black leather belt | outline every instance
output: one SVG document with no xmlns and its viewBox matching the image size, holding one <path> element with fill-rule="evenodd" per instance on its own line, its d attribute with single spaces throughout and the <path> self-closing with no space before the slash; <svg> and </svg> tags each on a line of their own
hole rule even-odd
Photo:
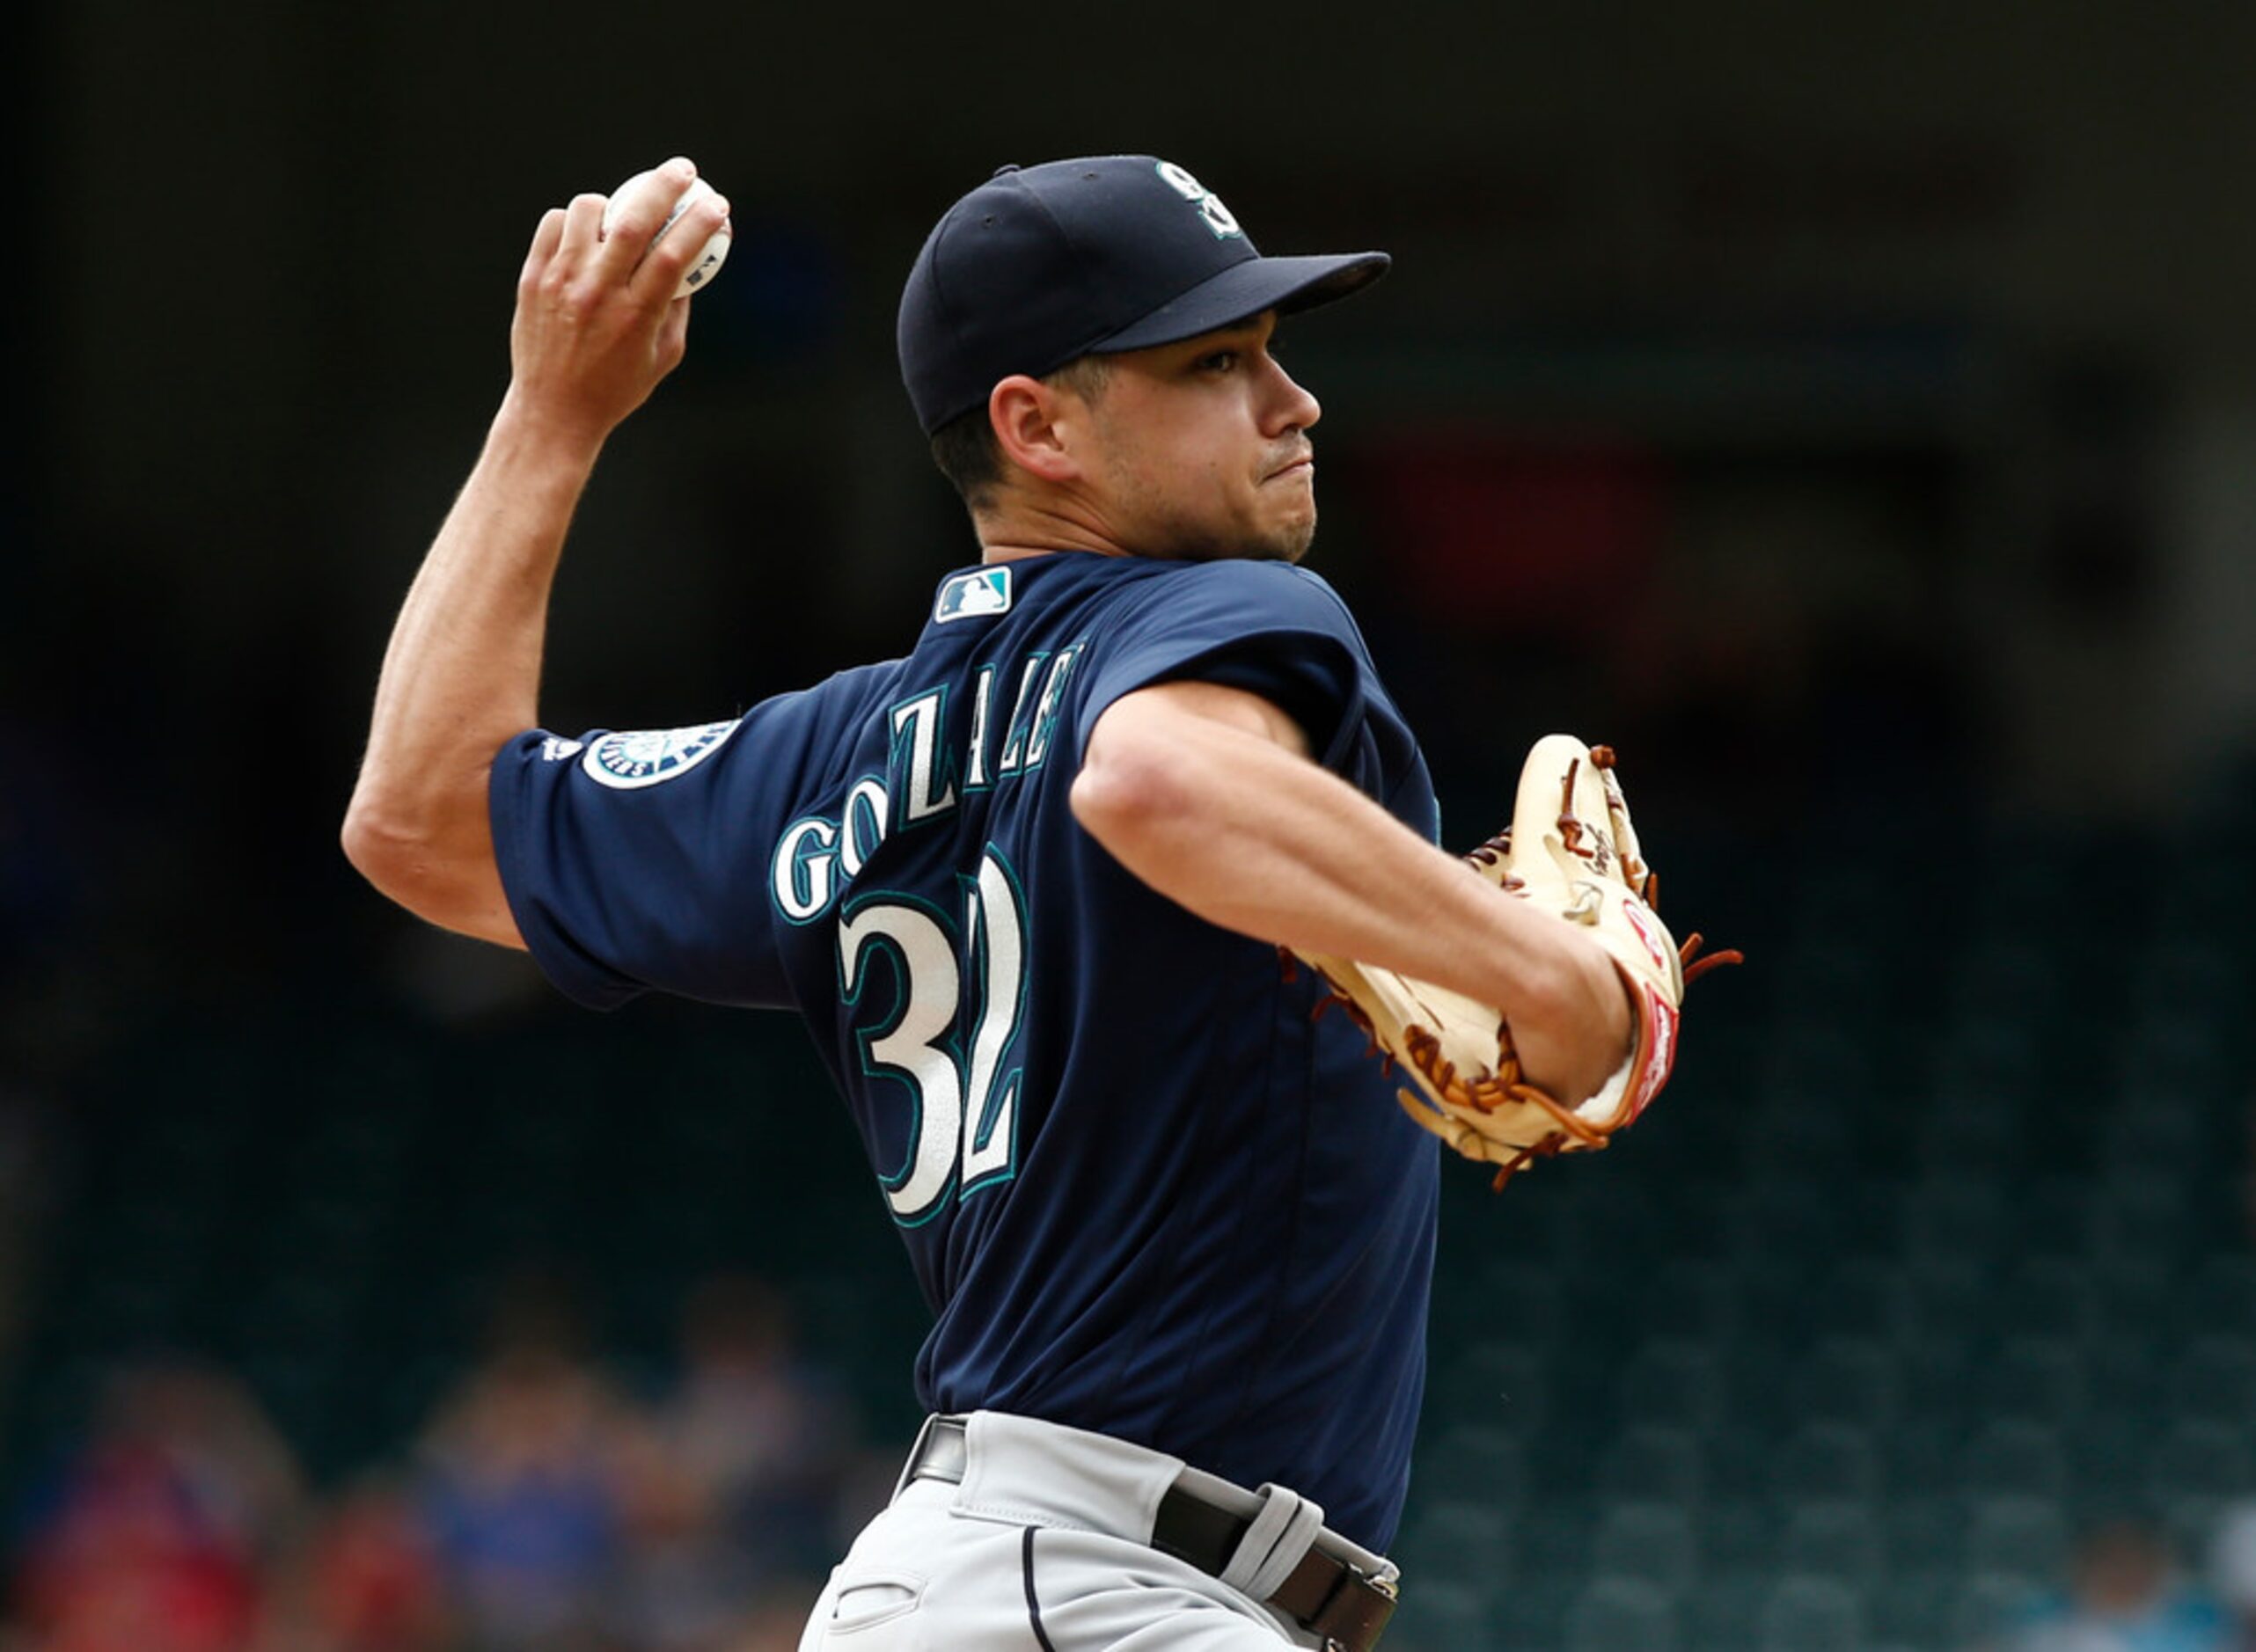
<svg viewBox="0 0 2256 1652">
<path fill-rule="evenodd" d="M 1376 1643 L 1396 1604 L 1396 1588 L 1390 1579 L 1369 1575 L 1351 1562 L 1312 1546 L 1289 1575 L 1265 1601 L 1322 1641 L 1328 1652 L 1368 1652 Z M 1227 1568 L 1252 1523 L 1176 1486 L 1165 1493 L 1156 1511 L 1151 1546 L 1220 1578 Z M 960 1417 L 934 1417 L 925 1429 L 909 1466 L 907 1478 L 961 1483 L 967 1469 L 966 1430 Z"/>
</svg>

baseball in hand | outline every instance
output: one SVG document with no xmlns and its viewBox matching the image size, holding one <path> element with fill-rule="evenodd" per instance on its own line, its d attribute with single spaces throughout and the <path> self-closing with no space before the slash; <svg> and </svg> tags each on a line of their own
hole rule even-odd
<svg viewBox="0 0 2256 1652">
<path fill-rule="evenodd" d="M 732 235 L 726 222 L 709 237 L 700 255 L 687 267 L 676 290 L 675 297 L 689 296 L 706 284 L 719 269 L 729 249 Z M 692 181 L 652 239 L 653 246 L 669 232 L 675 223 L 692 204 L 717 193 L 701 176 Z M 612 230 L 622 194 L 648 175 L 646 172 L 628 179 L 612 194 L 601 226 L 606 237 Z"/>
</svg>

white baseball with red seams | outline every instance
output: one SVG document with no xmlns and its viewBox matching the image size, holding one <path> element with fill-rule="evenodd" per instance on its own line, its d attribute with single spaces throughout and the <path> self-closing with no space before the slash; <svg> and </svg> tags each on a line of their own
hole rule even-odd
<svg viewBox="0 0 2256 1652">
<path fill-rule="evenodd" d="M 710 236 L 698 258 L 685 269 L 674 295 L 677 298 L 692 295 L 710 281 L 727 256 L 733 235 L 726 221 Z M 718 193 L 700 176 L 692 181 L 670 216 L 651 239 L 654 248 L 691 204 Z M 612 192 L 604 215 L 603 230 L 606 236 L 612 231 L 623 193 L 650 175 L 645 172 L 627 179 Z"/>
</svg>

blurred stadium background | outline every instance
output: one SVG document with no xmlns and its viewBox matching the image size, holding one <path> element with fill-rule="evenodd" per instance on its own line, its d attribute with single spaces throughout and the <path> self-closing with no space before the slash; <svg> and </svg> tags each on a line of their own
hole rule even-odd
<svg viewBox="0 0 2256 1652">
<path fill-rule="evenodd" d="M 391 613 L 502 388 L 510 282 L 538 209 L 683 150 L 732 196 L 738 237 L 677 377 L 613 442 L 567 559 L 546 710 L 559 728 L 698 722 L 904 641 L 969 536 L 916 438 L 890 355 L 897 286 L 931 217 L 997 163 L 1118 148 L 1166 153 L 1220 192 L 1270 252 L 1384 245 L 1399 263 L 1376 295 L 1288 332 L 1293 369 L 1326 402 L 1320 568 L 1349 595 L 1435 764 L 1454 841 L 1498 819 L 1525 741 L 1556 726 L 1616 743 L 1676 921 L 1748 950 L 1749 968 L 1704 983 L 1668 1100 L 1602 1159 L 1541 1166 L 1501 1199 L 1450 1175 L 1426 1425 L 1403 1541 L 1403 1652 L 2237 1646 L 2256 1606 L 2256 1296 L 2245 1038 L 2256 961 L 2256 9 L 2237 4 L 1477 6 L 1222 16 L 1183 7 L 1059 19 L 883 6 L 622 16 L 591 7 L 86 3 L 12 13 L 0 79 L 18 162 L 4 323 L 26 415 L 0 495 L 0 1474 L 10 1645 L 85 1648 L 786 1648 L 827 1556 L 883 1491 L 916 1420 L 907 1372 L 926 1316 L 803 1036 L 783 1021 L 650 1005 L 597 1019 L 553 1002 L 523 961 L 420 931 L 356 884 L 333 846 Z"/>
</svg>

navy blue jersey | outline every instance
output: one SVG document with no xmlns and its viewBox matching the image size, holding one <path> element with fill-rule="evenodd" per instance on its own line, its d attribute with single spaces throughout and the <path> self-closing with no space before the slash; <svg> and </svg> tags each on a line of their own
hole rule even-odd
<svg viewBox="0 0 2256 1652">
<path fill-rule="evenodd" d="M 724 1004 L 795 1007 L 805 1018 L 850 1109 L 937 1321 L 918 1359 L 919 1398 L 934 1411 L 1000 1408 L 1158 1447 L 1245 1485 L 1277 1480 L 1315 1499 L 1347 1537 L 1383 1548 L 1399 1517 L 1421 1391 L 1436 1202 L 1436 1143 L 1408 1120 L 1344 1016 L 1310 1019 L 1318 992 L 1307 972 L 1288 984 L 1273 947 L 1210 925 L 1139 882 L 1077 824 L 1068 793 L 1091 727 L 1120 695 L 1167 679 L 1199 678 L 1263 693 L 1296 718 L 1320 760 L 1429 838 L 1439 830 L 1429 774 L 1341 602 L 1317 575 L 1279 562 L 1174 563 L 1063 552 L 949 574 L 912 653 L 758 705 L 738 720 L 663 733 L 525 734 L 499 755 L 491 793 L 494 840 L 512 910 L 533 956 L 567 994 L 601 1007 L 652 988 Z"/>
</svg>

